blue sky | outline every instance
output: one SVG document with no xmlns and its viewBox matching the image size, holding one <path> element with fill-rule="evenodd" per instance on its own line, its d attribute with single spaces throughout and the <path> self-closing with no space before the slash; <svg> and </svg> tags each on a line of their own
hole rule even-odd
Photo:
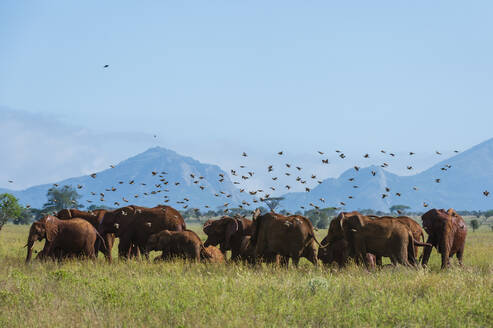
<svg viewBox="0 0 493 328">
<path fill-rule="evenodd" d="M 0 165 L 0 187 L 14 187 L 4 181 L 13 176 L 21 187 L 87 173 L 156 145 L 164 146 L 206 162 L 218 164 L 226 169 L 239 164 L 241 151 L 251 152 L 254 165 L 264 165 L 263 160 L 282 149 L 295 159 L 309 163 L 320 161 L 314 154 L 318 149 L 330 152 L 340 148 L 350 154 L 373 153 L 383 149 L 404 153 L 412 150 L 419 154 L 416 165 L 418 169 L 426 168 L 438 160 L 433 154 L 437 148 L 446 155 L 457 149 L 465 149 L 491 137 L 493 90 L 493 2 L 421 1 L 407 2 L 385 1 L 304 2 L 294 1 L 143 1 L 4 1 L 0 4 L 0 111 L 4 110 L 2 128 L 2 152 L 9 151 L 15 160 Z M 321 176 L 334 176 L 355 163 L 349 161 L 325 172 Z M 30 173 L 40 167 L 36 162 L 41 151 L 53 159 L 42 167 L 42 172 Z M 404 171 L 404 162 L 395 172 Z M 34 124 L 36 120 L 53 124 Z M 91 158 L 81 165 L 81 158 Z"/>
</svg>

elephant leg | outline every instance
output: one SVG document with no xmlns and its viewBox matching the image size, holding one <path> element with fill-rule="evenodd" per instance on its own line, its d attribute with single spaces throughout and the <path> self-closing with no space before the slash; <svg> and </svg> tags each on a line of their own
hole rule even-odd
<svg viewBox="0 0 493 328">
<path fill-rule="evenodd" d="M 115 238 L 113 234 L 105 234 L 103 238 L 105 243 L 104 247 L 100 248 L 100 250 L 103 254 L 107 260 L 107 261 L 111 263 L 112 259 L 111 253 L 114 242 L 114 238 Z"/>
<path fill-rule="evenodd" d="M 423 250 L 422 260 L 421 263 L 423 267 L 426 267 L 429 260 L 432 249 L 432 246 L 425 246 Z M 426 242 L 432 244 L 430 238 L 428 238 Z"/>
<path fill-rule="evenodd" d="M 290 267 L 289 266 L 289 261 L 290 257 L 286 256 L 280 256 L 280 266 L 286 268 Z M 294 257 L 293 259 L 293 265 L 294 263 Z M 298 260 L 299 262 L 299 257 Z"/>
<path fill-rule="evenodd" d="M 376 265 L 380 267 L 382 267 L 383 263 L 382 265 L 382 256 L 376 256 Z"/>
<path fill-rule="evenodd" d="M 231 256 L 230 260 L 235 262 L 239 260 L 240 260 L 240 253 L 235 249 L 231 249 Z"/>
<path fill-rule="evenodd" d="M 446 246 L 441 249 L 443 250 L 441 256 L 442 254 L 442 260 L 441 269 L 443 269 L 447 268 L 449 264 L 449 259 L 450 251 Z"/>
<path fill-rule="evenodd" d="M 292 258 L 292 262 L 295 267 L 298 267 L 300 259 L 300 257 L 298 256 L 293 256 Z M 287 265 L 286 263 L 286 269 L 287 267 L 288 263 Z M 289 261 L 289 258 L 288 259 Z"/>
<path fill-rule="evenodd" d="M 462 260 L 463 258 L 464 246 L 460 248 L 457 252 L 456 256 L 458 260 L 460 266 L 462 266 L 463 265 Z"/>
<path fill-rule="evenodd" d="M 131 242 L 129 237 L 125 236 L 120 236 L 120 242 L 118 246 L 119 253 L 119 257 L 124 259 L 128 259 L 131 246 Z"/>
</svg>

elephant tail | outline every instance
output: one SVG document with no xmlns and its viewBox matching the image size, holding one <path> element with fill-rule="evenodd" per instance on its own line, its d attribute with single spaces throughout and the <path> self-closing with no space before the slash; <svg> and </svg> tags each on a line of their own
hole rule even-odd
<svg viewBox="0 0 493 328">
<path fill-rule="evenodd" d="M 416 260 L 415 247 L 416 242 L 413 237 L 411 232 L 409 230 L 408 238 L 409 242 L 408 243 L 408 250 L 407 248 L 408 254 L 408 260 L 411 265 L 415 266 L 418 264 Z"/>
<path fill-rule="evenodd" d="M 202 243 L 201 245 L 200 243 L 200 258 L 204 260 L 208 260 L 212 258 L 212 256 L 207 250 Z"/>
<path fill-rule="evenodd" d="M 99 232 L 95 229 L 95 230 L 97 237 L 98 238 L 99 238 L 102 243 L 102 244 L 105 250 L 106 248 L 107 250 L 107 246 L 104 239 Z M 97 249 L 96 251 L 98 251 Z"/>
<path fill-rule="evenodd" d="M 309 237 L 310 237 L 310 238 L 305 246 L 306 247 L 311 240 L 312 238 L 319 246 L 319 248 L 326 248 L 329 244 L 328 242 L 326 245 L 322 245 L 316 238 L 314 234 L 315 233 L 311 233 Z"/>
<path fill-rule="evenodd" d="M 414 245 L 418 246 L 425 247 L 427 246 L 432 247 L 432 244 L 424 242 L 417 241 L 413 239 L 413 241 Z"/>
</svg>

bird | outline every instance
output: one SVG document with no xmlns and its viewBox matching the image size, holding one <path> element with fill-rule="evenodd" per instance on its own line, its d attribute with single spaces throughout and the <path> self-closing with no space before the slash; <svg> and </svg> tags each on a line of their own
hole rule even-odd
<svg viewBox="0 0 493 328">
<path fill-rule="evenodd" d="M 369 158 L 369 154 L 368 153 L 363 156 L 365 158 Z"/>
<path fill-rule="evenodd" d="M 312 179 L 316 179 L 316 175 L 313 175 L 312 173 L 311 178 Z"/>
<path fill-rule="evenodd" d="M 102 67 L 104 68 L 108 68 L 109 66 L 109 64 L 106 64 Z"/>
<path fill-rule="evenodd" d="M 415 186 L 413 186 L 413 190 L 417 191 L 419 189 Z"/>
<path fill-rule="evenodd" d="M 305 189 L 306 192 L 310 192 L 311 189 L 307 187 Z"/>
<path fill-rule="evenodd" d="M 390 192 L 390 188 L 386 187 L 385 186 L 385 190 L 388 192 Z"/>
<path fill-rule="evenodd" d="M 78 189 L 82 189 L 84 187 L 82 185 L 78 184 L 77 187 Z"/>
<path fill-rule="evenodd" d="M 490 192 L 486 190 L 484 192 L 483 190 L 483 195 L 487 197 L 489 196 Z"/>
<path fill-rule="evenodd" d="M 401 195 L 402 194 L 398 192 L 397 191 L 396 196 L 400 197 Z"/>
<path fill-rule="evenodd" d="M 270 165 L 268 167 L 268 172 L 272 172 L 273 171 L 273 167 L 274 166 Z"/>
<path fill-rule="evenodd" d="M 340 202 L 341 205 L 345 206 L 346 204 L 344 202 Z"/>
<path fill-rule="evenodd" d="M 375 171 L 371 171 L 372 176 L 375 176 L 376 174 L 376 172 Z"/>
<path fill-rule="evenodd" d="M 359 171 L 360 168 L 358 166 L 354 166 L 354 169 L 357 171 Z"/>
<path fill-rule="evenodd" d="M 438 155 L 442 155 L 439 151 L 436 151 L 434 152 Z"/>
<path fill-rule="evenodd" d="M 435 180 L 436 183 L 440 183 L 441 179 L 438 178 L 436 179 Z"/>
<path fill-rule="evenodd" d="M 459 151 L 458 150 L 454 150 L 455 153 L 459 153 Z"/>
<path fill-rule="evenodd" d="M 381 153 L 386 153 L 386 151 L 385 150 L 381 150 Z"/>
<path fill-rule="evenodd" d="M 329 160 L 327 159 L 323 160 L 325 159 L 322 159 L 322 163 L 324 164 L 328 164 L 329 162 Z"/>
<path fill-rule="evenodd" d="M 13 180 L 8 180 L 9 183 L 13 183 Z"/>
<path fill-rule="evenodd" d="M 387 197 L 387 194 L 382 194 L 381 198 L 382 196 L 382 200 L 383 199 Z"/>
<path fill-rule="evenodd" d="M 158 173 L 154 171 L 153 171 L 150 173 L 154 176 Z M 193 177 L 192 173 L 191 176 Z"/>
<path fill-rule="evenodd" d="M 346 157 L 343 153 L 342 153 L 338 156 L 343 159 Z"/>
<path fill-rule="evenodd" d="M 283 155 L 283 151 L 281 151 L 276 154 L 280 155 Z"/>
<path fill-rule="evenodd" d="M 349 178 L 348 181 L 354 181 L 354 178 Z"/>
<path fill-rule="evenodd" d="M 407 167 L 408 170 L 412 170 L 414 168 L 411 166 L 407 166 Z"/>
<path fill-rule="evenodd" d="M 301 167 L 297 166 L 296 165 L 296 169 L 299 171 L 303 170 L 302 169 Z"/>
<path fill-rule="evenodd" d="M 240 165 L 240 168 L 245 168 L 247 166 L 243 165 Z"/>
<path fill-rule="evenodd" d="M 321 155 L 325 154 L 323 153 L 325 152 L 319 151 L 317 152 Z"/>
<path fill-rule="evenodd" d="M 273 179 L 274 181 L 278 179 L 277 177 L 272 177 L 272 181 Z"/>
<path fill-rule="evenodd" d="M 389 153 L 390 156 L 395 157 L 395 154 L 393 153 Z"/>
<path fill-rule="evenodd" d="M 426 202 L 423 202 L 423 207 L 426 207 L 424 208 L 428 207 L 428 204 Z"/>
<path fill-rule="evenodd" d="M 288 185 L 284 186 L 289 190 L 291 187 Z"/>
<path fill-rule="evenodd" d="M 245 151 L 244 153 L 243 151 L 242 155 L 243 157 L 247 157 L 248 156 Z"/>
<path fill-rule="evenodd" d="M 289 167 L 290 169 L 291 165 L 287 163 L 285 164 L 288 169 Z"/>
<path fill-rule="evenodd" d="M 115 168 L 115 165 L 110 165 L 110 168 Z"/>
<path fill-rule="evenodd" d="M 411 156 L 415 154 L 414 152 L 409 152 L 410 157 Z"/>
<path fill-rule="evenodd" d="M 96 173 L 93 173 L 89 176 L 92 178 L 96 178 Z"/>
</svg>

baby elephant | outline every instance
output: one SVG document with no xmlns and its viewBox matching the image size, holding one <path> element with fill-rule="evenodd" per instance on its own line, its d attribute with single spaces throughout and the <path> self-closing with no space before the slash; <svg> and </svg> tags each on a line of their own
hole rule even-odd
<svg viewBox="0 0 493 328">
<path fill-rule="evenodd" d="M 214 246 L 209 246 L 201 250 L 201 260 L 205 262 L 212 263 L 224 263 L 225 259 L 223 254 L 220 250 L 220 249 Z"/>
<path fill-rule="evenodd" d="M 189 230 L 175 231 L 164 230 L 160 232 L 152 235 L 148 239 L 146 246 L 147 252 L 154 250 L 163 252 L 160 258 L 164 260 L 168 260 L 176 257 L 186 259 L 191 259 L 198 262 L 200 259 L 201 250 L 204 249 L 202 242 L 196 233 Z"/>
</svg>

